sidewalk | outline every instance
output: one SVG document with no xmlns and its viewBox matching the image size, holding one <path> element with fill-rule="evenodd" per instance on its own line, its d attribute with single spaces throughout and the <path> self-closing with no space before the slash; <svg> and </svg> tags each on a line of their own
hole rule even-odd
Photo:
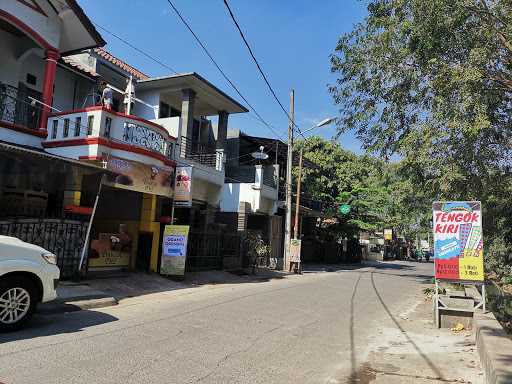
<svg viewBox="0 0 512 384">
<path fill-rule="evenodd" d="M 273 279 L 282 279 L 290 273 L 265 269 L 258 269 L 254 275 L 241 271 L 232 272 L 222 271 L 208 271 L 187 273 L 183 281 L 177 281 L 157 274 L 139 273 L 122 273 L 109 277 L 102 277 L 75 282 L 69 281 L 62 281 L 57 289 L 57 299 L 51 302 L 42 304 L 38 307 L 38 313 L 47 314 L 69 312 L 117 305 L 119 301 L 126 298 L 145 295 L 160 292 L 165 292 L 206 285 L 247 283 L 259 281 L 267 281 Z"/>
</svg>

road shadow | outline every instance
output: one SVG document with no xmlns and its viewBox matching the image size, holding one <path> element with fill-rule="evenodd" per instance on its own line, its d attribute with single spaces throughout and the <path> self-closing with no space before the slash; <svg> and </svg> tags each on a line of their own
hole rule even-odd
<svg viewBox="0 0 512 384">
<path fill-rule="evenodd" d="M 370 278 L 373 289 L 380 303 L 387 314 L 392 321 L 406 339 L 408 343 L 412 345 L 412 346 L 418 354 L 426 363 L 437 377 L 433 378 L 434 379 L 444 381 L 442 380 L 446 380 L 444 376 L 439 369 L 432 361 L 421 349 L 408 334 L 406 330 L 402 327 L 396 318 L 392 313 L 384 301 L 377 288 L 375 282 L 374 277 L 374 273 L 371 273 Z"/>
<path fill-rule="evenodd" d="M 354 327 L 354 306 L 355 298 L 358 286 L 362 276 L 360 273 L 353 288 L 350 300 L 350 306 L 349 329 L 350 342 L 351 356 L 350 354 L 351 362 L 350 375 L 348 379 L 348 384 L 355 384 L 360 382 L 359 378 L 360 374 L 356 370 L 357 367 L 356 354 Z"/>
<path fill-rule="evenodd" d="M 19 331 L 4 333 L 0 333 L 0 344 L 41 337 L 80 332 L 86 328 L 98 325 L 110 323 L 118 320 L 118 318 L 108 314 L 91 310 L 82 310 L 79 314 L 66 316 L 52 316 L 36 314 L 27 327 Z"/>
</svg>

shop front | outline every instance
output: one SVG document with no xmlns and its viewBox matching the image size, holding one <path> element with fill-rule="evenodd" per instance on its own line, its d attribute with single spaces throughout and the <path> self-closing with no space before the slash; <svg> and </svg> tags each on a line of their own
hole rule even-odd
<svg viewBox="0 0 512 384">
<path fill-rule="evenodd" d="M 110 158 L 104 161 L 106 168 L 111 172 L 103 180 L 96 211 L 93 219 L 87 263 L 88 276 L 122 270 L 150 272 L 157 272 L 161 228 L 160 217 L 170 211 L 175 168 L 171 166 L 162 166 L 150 165 L 120 158 Z M 92 177 L 86 182 L 87 198 L 90 204 L 96 199 L 98 182 Z"/>
</svg>

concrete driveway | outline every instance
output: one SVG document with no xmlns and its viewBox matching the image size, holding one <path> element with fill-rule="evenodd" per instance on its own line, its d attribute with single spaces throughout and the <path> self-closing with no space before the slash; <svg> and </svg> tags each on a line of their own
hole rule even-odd
<svg viewBox="0 0 512 384">
<path fill-rule="evenodd" d="M 347 268 L 331 268 L 331 272 L 322 272 L 323 268 L 315 267 L 313 272 L 271 281 L 208 285 L 156 293 L 123 300 L 117 307 L 36 317 L 30 329 L 0 336 L 0 382 L 7 384 L 38 383 L 277 383 L 388 383 L 481 382 L 482 378 L 470 334 L 465 333 L 454 335 L 448 330 L 434 330 L 429 304 L 420 291 L 430 285 L 434 265 L 394 261 Z"/>
</svg>

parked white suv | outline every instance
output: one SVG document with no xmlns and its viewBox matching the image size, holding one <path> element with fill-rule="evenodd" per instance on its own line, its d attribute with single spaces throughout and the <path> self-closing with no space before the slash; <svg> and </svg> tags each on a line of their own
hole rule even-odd
<svg viewBox="0 0 512 384">
<path fill-rule="evenodd" d="M 14 237 L 0 236 L 0 331 L 11 331 L 23 327 L 32 317 L 39 302 L 46 302 L 56 298 L 56 289 L 60 273 L 59 269 L 56 265 L 56 256 L 50 252 L 38 246 L 24 242 Z"/>
</svg>

